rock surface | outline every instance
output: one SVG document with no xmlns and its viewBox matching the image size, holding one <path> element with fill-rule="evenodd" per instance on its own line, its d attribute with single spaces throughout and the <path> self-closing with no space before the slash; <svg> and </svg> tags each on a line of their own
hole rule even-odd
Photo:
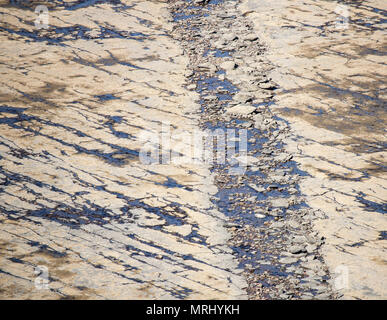
<svg viewBox="0 0 387 320">
<path fill-rule="evenodd" d="M 49 18 L 50 28 L 38 30 L 23 21 L 36 20 L 35 11 L 16 6 L 0 7 L 2 28 L 0 50 L 2 93 L 0 115 L 0 297 L 10 299 L 216 299 L 245 298 L 246 280 L 237 274 L 238 264 L 227 244 L 229 236 L 223 225 L 226 218 L 211 204 L 210 197 L 216 190 L 207 164 L 141 163 L 138 153 L 144 144 L 140 137 L 145 134 L 154 136 L 162 131 L 161 122 L 170 122 L 181 132 L 199 131 L 197 95 L 184 88 L 188 61 L 177 42 L 168 36 L 172 26 L 167 20 L 170 16 L 165 3 L 157 1 L 130 1 L 130 7 L 120 2 L 103 3 L 91 1 L 88 5 L 74 7 L 67 11 L 60 2 L 53 2 Z M 188 152 L 174 143 L 171 148 L 176 152 Z"/>
<path fill-rule="evenodd" d="M 387 176 L 385 168 L 386 148 L 385 124 L 387 120 L 385 86 L 386 71 L 384 58 L 385 52 L 386 2 L 381 0 L 367 0 L 357 4 L 351 2 L 284 0 L 244 0 L 238 8 L 254 23 L 254 31 L 267 48 L 265 56 L 275 67 L 267 74 L 278 86 L 271 109 L 290 124 L 292 134 L 285 140 L 288 152 L 294 154 L 294 159 L 307 177 L 300 182 L 300 190 L 305 195 L 306 203 L 317 212 L 313 227 L 326 238 L 323 255 L 340 292 L 346 299 L 387 299 L 386 247 L 387 211 L 386 200 Z"/>
<path fill-rule="evenodd" d="M 355 12 L 371 19 L 368 25 L 353 19 L 354 27 L 338 32 L 332 1 L 305 1 L 204 0 L 148 1 L 75 3 L 70 1 L 49 3 L 49 27 L 39 29 L 34 25 L 35 13 L 16 3 L 0 8 L 2 89 L 0 118 L 0 297 L 24 299 L 50 298 L 93 299 L 301 299 L 384 298 L 386 228 L 384 197 L 386 175 L 382 172 L 385 111 L 377 106 L 383 103 L 381 84 L 385 77 L 381 52 L 382 1 L 365 1 L 354 8 Z M 192 145 L 193 133 L 206 138 L 211 152 L 197 155 L 197 145 Z"/>
</svg>

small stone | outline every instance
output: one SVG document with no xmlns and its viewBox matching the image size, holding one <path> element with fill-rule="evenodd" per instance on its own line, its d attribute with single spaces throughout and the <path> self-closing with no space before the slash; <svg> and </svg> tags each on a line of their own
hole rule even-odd
<svg viewBox="0 0 387 320">
<path fill-rule="evenodd" d="M 255 185 L 256 184 L 248 184 L 248 186 L 257 192 L 259 192 L 260 193 L 265 191 L 266 189 L 264 187 Z"/>
<path fill-rule="evenodd" d="M 330 299 L 330 295 L 326 293 L 322 293 L 317 295 L 316 294 L 315 299 L 322 300 L 328 300 Z"/>
<path fill-rule="evenodd" d="M 295 236 L 292 241 L 295 243 L 303 243 L 307 242 L 307 240 L 305 236 Z"/>
<path fill-rule="evenodd" d="M 264 119 L 264 116 L 260 114 L 256 114 L 255 116 L 254 114 L 253 120 L 255 121 L 255 125 L 258 126 L 259 126 L 263 123 Z"/>
<path fill-rule="evenodd" d="M 231 33 L 229 34 L 227 34 L 223 36 L 223 38 L 224 40 L 229 42 L 238 39 L 238 38 L 235 34 Z"/>
<path fill-rule="evenodd" d="M 233 158 L 238 161 L 238 163 L 242 164 L 246 166 L 250 166 L 256 163 L 257 163 L 258 159 L 256 157 L 244 155 L 245 156 L 241 156 L 235 157 Z"/>
<path fill-rule="evenodd" d="M 284 223 L 282 222 L 275 222 L 271 224 L 272 229 L 273 228 L 280 229 L 284 227 Z"/>
<path fill-rule="evenodd" d="M 287 199 L 283 198 L 277 198 L 279 199 L 275 199 L 271 201 L 271 205 L 274 207 L 283 207 L 287 208 L 289 207 L 289 203 Z"/>
<path fill-rule="evenodd" d="M 272 210 L 268 213 L 272 216 L 277 217 L 281 216 L 281 214 L 282 210 L 280 209 L 275 209 L 277 210 Z"/>
<path fill-rule="evenodd" d="M 230 222 L 228 222 L 224 224 L 224 227 L 229 228 L 236 228 L 240 227 L 238 224 Z"/>
<path fill-rule="evenodd" d="M 250 95 L 246 93 L 240 92 L 238 94 L 234 95 L 233 100 L 237 102 L 243 103 L 250 102 L 253 100 L 253 96 Z"/>
<path fill-rule="evenodd" d="M 279 262 L 285 264 L 291 264 L 296 262 L 299 260 L 296 258 L 288 257 L 284 257 L 280 259 Z"/>
<path fill-rule="evenodd" d="M 294 220 L 292 220 L 288 222 L 288 224 L 291 228 L 298 229 L 300 226 L 300 224 Z"/>
<path fill-rule="evenodd" d="M 276 85 L 274 83 L 270 82 L 264 82 L 266 83 L 261 83 L 260 82 L 259 87 L 266 90 L 272 90 L 276 89 Z"/>
<path fill-rule="evenodd" d="M 317 246 L 312 244 L 310 244 L 305 247 L 307 248 L 305 248 L 308 253 L 310 253 L 314 252 L 317 248 Z"/>
<path fill-rule="evenodd" d="M 223 48 L 225 44 L 223 40 L 219 40 L 215 42 L 214 45 L 215 47 L 219 49 Z"/>
<path fill-rule="evenodd" d="M 316 258 L 316 256 L 312 254 L 313 255 L 308 255 L 306 258 L 306 260 L 307 262 L 312 261 Z"/>
<path fill-rule="evenodd" d="M 279 162 L 286 162 L 292 159 L 293 156 L 285 153 L 282 153 L 276 157 L 275 160 Z"/>
<path fill-rule="evenodd" d="M 319 271 L 323 267 L 322 263 L 318 260 L 312 260 L 307 263 L 306 267 L 315 271 Z"/>
<path fill-rule="evenodd" d="M 305 248 L 302 246 L 298 245 L 294 245 L 289 248 L 289 252 L 293 254 L 297 254 L 301 253 L 306 252 Z"/>
<path fill-rule="evenodd" d="M 248 41 L 254 41 L 258 40 L 258 36 L 257 36 L 253 34 L 250 34 L 246 36 L 243 38 L 243 40 Z"/>
<path fill-rule="evenodd" d="M 254 106 L 250 105 L 243 105 L 241 104 L 227 109 L 225 114 L 232 114 L 240 116 L 246 116 L 253 113 L 254 112 L 256 108 Z"/>
</svg>

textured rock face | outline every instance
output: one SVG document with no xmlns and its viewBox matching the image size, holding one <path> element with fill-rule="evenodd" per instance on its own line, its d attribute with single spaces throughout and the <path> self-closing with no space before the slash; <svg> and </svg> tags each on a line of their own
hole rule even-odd
<svg viewBox="0 0 387 320">
<path fill-rule="evenodd" d="M 385 99 L 385 83 L 386 73 L 384 53 L 386 24 L 383 15 L 386 9 L 386 2 L 377 0 L 354 3 L 338 3 L 334 1 L 265 1 L 245 0 L 239 8 L 255 25 L 255 31 L 268 48 L 265 56 L 277 67 L 269 74 L 279 86 L 272 109 L 289 122 L 293 132 L 293 138 L 287 140 L 288 150 L 298 155 L 294 158 L 309 175 L 300 186 L 310 206 L 325 213 L 328 218 L 315 222 L 315 227 L 326 239 L 324 258 L 332 272 L 347 279 L 338 286 L 346 298 L 386 298 L 386 235 L 387 223 L 385 215 L 387 211 L 386 202 L 387 176 L 385 172 L 386 146 L 385 125 L 387 119 Z"/>
<path fill-rule="evenodd" d="M 0 129 L 0 297 L 5 298 L 105 298 L 153 299 L 196 298 L 216 299 L 243 298 L 246 284 L 226 243 L 228 236 L 223 226 L 224 218 L 211 204 L 210 195 L 216 192 L 208 166 L 204 164 L 141 164 L 138 153 L 144 143 L 138 137 L 145 132 L 156 137 L 161 131 L 161 122 L 170 122 L 183 133 L 198 130 L 196 95 L 183 88 L 187 61 L 177 43 L 169 37 L 168 16 L 163 1 L 123 1 L 114 3 L 78 5 L 74 0 L 59 3 L 53 2 L 49 8 L 49 28 L 37 30 L 32 22 L 37 18 L 35 12 L 19 6 L 1 6 L 0 61 L 1 84 Z M 49 291 L 44 286 L 47 278 L 43 267 L 47 267 Z"/>
<path fill-rule="evenodd" d="M 1 75 L 0 108 L 0 298 L 185 299 L 334 299 L 344 294 L 344 298 L 385 298 L 386 242 L 385 198 L 386 176 L 383 171 L 386 113 L 383 93 L 385 73 L 383 57 L 383 2 L 376 0 L 350 5 L 349 12 L 331 1 L 201 0 L 141 1 L 49 1 L 47 9 L 35 7 L 42 1 L 14 1 L 0 6 L 0 71 Z M 222 163 L 198 161 L 192 134 L 204 134 L 208 129 L 220 133 L 210 145 L 218 159 L 228 158 Z M 241 142 L 236 153 L 232 146 L 237 141 Z"/>
<path fill-rule="evenodd" d="M 248 285 L 246 289 L 249 299 L 334 299 L 337 293 L 332 290 L 330 275 L 321 256 L 322 237 L 311 229 L 311 220 L 320 218 L 305 203 L 298 190 L 299 173 L 290 153 L 284 149 L 283 142 L 288 135 L 287 123 L 274 115 L 270 110 L 271 100 L 276 85 L 267 76 L 268 70 L 274 67 L 263 57 L 264 47 L 255 34 L 251 21 L 238 10 L 238 1 L 225 1 L 202 7 L 193 7 L 190 2 L 179 0 L 168 3 L 174 20 L 173 37 L 179 41 L 190 61 L 187 67 L 193 70 L 186 73 L 191 84 L 186 87 L 199 93 L 202 112 L 200 125 L 217 133 L 231 130 L 231 134 L 227 134 L 227 144 L 222 134 L 217 136 L 217 145 L 228 145 L 227 153 L 232 155 L 227 161 L 213 166 L 214 180 L 218 190 L 214 203 L 232 220 L 226 225 L 231 234 L 230 244 L 241 266 Z M 237 161 L 243 173 L 236 176 L 230 173 Z M 246 141 L 239 145 L 239 151 L 234 155 L 231 142 Z M 305 247 L 294 251 L 294 246 L 300 244 Z M 237 137 L 234 130 L 238 131 Z"/>
</svg>

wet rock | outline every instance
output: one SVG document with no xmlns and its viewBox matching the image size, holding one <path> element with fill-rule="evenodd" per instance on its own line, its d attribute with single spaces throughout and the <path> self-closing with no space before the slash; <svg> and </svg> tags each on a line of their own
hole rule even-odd
<svg viewBox="0 0 387 320">
<path fill-rule="evenodd" d="M 268 90 L 272 90 L 276 89 L 276 85 L 272 82 L 262 82 L 264 83 L 260 83 L 259 86 L 260 88 Z"/>
<path fill-rule="evenodd" d="M 256 41 L 258 40 L 258 36 L 254 34 L 249 34 L 243 37 L 244 42 L 245 41 Z"/>
<path fill-rule="evenodd" d="M 319 260 L 313 260 L 311 261 L 310 261 L 306 263 L 306 267 L 315 271 L 318 271 L 322 269 L 323 265 Z"/>
<path fill-rule="evenodd" d="M 307 248 L 305 248 L 308 253 L 312 253 L 316 250 L 317 250 L 318 247 L 316 245 L 310 244 L 305 247 Z"/>
<path fill-rule="evenodd" d="M 275 217 L 280 217 L 282 212 L 282 210 L 280 209 L 273 209 L 269 211 L 268 210 L 268 214 Z"/>
<path fill-rule="evenodd" d="M 253 106 L 251 105 L 247 105 L 242 104 L 229 108 L 226 110 L 226 114 L 236 115 L 237 116 L 247 116 L 255 112 L 256 108 Z"/>
<path fill-rule="evenodd" d="M 316 259 L 316 256 L 313 254 L 311 254 L 306 257 L 306 261 L 311 261 Z"/>
<path fill-rule="evenodd" d="M 214 42 L 214 47 L 218 49 L 221 49 L 226 47 L 227 43 L 226 44 L 224 40 L 219 40 Z"/>
<path fill-rule="evenodd" d="M 286 224 L 290 227 L 296 229 L 300 227 L 300 225 L 297 221 L 293 220 L 291 220 Z"/>
<path fill-rule="evenodd" d="M 331 299 L 331 295 L 327 293 L 322 293 L 317 295 L 313 298 L 320 300 L 327 300 Z"/>
<path fill-rule="evenodd" d="M 191 70 L 187 70 L 189 71 L 185 72 L 184 76 L 185 74 L 185 78 L 186 76 L 188 78 L 194 75 L 194 72 Z"/>
<path fill-rule="evenodd" d="M 296 258 L 288 257 L 284 257 L 280 259 L 279 262 L 283 264 L 292 264 L 298 261 L 298 259 Z"/>
<path fill-rule="evenodd" d="M 284 227 L 284 223 L 282 222 L 275 222 L 271 224 L 271 228 L 280 229 L 282 229 Z"/>
<path fill-rule="evenodd" d="M 237 102 L 243 103 L 250 102 L 252 101 L 254 97 L 248 93 L 240 92 L 235 95 L 234 94 L 233 100 Z"/>
<path fill-rule="evenodd" d="M 229 214 L 237 217 L 241 224 L 238 228 L 234 225 L 229 229 L 232 235 L 232 246 L 242 248 L 243 252 L 235 254 L 248 272 L 246 278 L 249 284 L 248 292 L 250 297 L 256 298 L 264 296 L 291 298 L 300 293 L 293 295 L 292 281 L 304 274 L 304 269 L 301 265 L 310 261 L 306 253 L 305 243 L 293 242 L 294 235 L 308 234 L 310 227 L 307 210 L 289 206 L 300 202 L 297 189 L 298 178 L 291 168 L 279 169 L 281 165 L 291 159 L 291 155 L 283 151 L 280 146 L 288 137 L 288 127 L 280 120 L 276 120 L 270 112 L 271 106 L 270 102 L 275 85 L 267 74 L 271 67 L 262 54 L 262 47 L 247 20 L 243 19 L 235 8 L 235 4 L 231 2 L 223 2 L 218 5 L 214 5 L 205 13 L 208 17 L 196 19 L 195 28 L 200 29 L 187 38 L 195 39 L 189 45 L 193 50 L 189 50 L 192 66 L 207 64 L 217 65 L 219 71 L 217 77 L 220 80 L 228 79 L 217 88 L 217 84 L 198 90 L 205 110 L 202 121 L 207 127 L 207 120 L 212 126 L 221 125 L 248 129 L 248 140 L 252 153 L 246 158 L 237 154 L 233 159 L 246 166 L 247 174 L 236 178 L 225 175 L 222 166 L 214 169 L 220 193 L 229 194 L 228 198 L 218 202 Z M 259 260 L 260 265 L 276 265 L 279 257 L 288 264 L 299 262 L 301 266 L 292 266 L 286 269 L 291 274 L 287 279 L 253 268 L 252 256 L 258 252 L 265 252 L 265 257 Z M 196 71 L 196 79 L 205 80 L 209 77 L 208 67 Z M 221 53 L 212 51 L 205 56 L 201 56 L 208 48 L 209 43 L 220 51 L 227 52 L 227 58 L 221 57 Z M 182 24 L 181 33 L 183 37 L 190 32 L 190 24 Z M 238 110 L 241 106 L 248 103 L 257 105 L 254 110 Z M 239 89 L 235 94 L 223 86 L 230 83 Z M 257 289 L 260 278 L 268 284 Z M 298 250 L 290 249 L 298 253 L 292 253 L 287 249 L 293 246 L 301 246 Z M 219 32 L 223 27 L 231 31 L 224 35 Z M 298 291 L 311 290 L 307 285 L 305 289 L 297 288 Z M 251 225 L 251 218 L 258 225 Z M 295 195 L 286 199 L 287 194 Z M 314 252 L 317 258 L 319 252 Z"/>
<path fill-rule="evenodd" d="M 227 41 L 228 42 L 234 41 L 235 40 L 239 38 L 234 34 L 232 33 L 228 34 L 227 34 L 223 36 L 223 40 Z"/>
<path fill-rule="evenodd" d="M 254 184 L 250 183 L 249 185 L 248 183 L 248 186 L 257 192 L 259 192 L 260 193 L 265 191 L 267 189 L 262 186 L 258 186 Z"/>
<path fill-rule="evenodd" d="M 203 5 L 207 4 L 210 0 L 193 0 L 192 2 L 196 5 Z"/>
<path fill-rule="evenodd" d="M 228 222 L 224 224 L 224 227 L 229 228 L 240 228 L 241 226 L 239 224 L 230 222 Z"/>
<path fill-rule="evenodd" d="M 279 295 L 279 298 L 282 299 L 288 299 L 292 296 L 289 294 L 287 294 L 283 293 Z"/>
<path fill-rule="evenodd" d="M 234 70 L 237 66 L 237 64 L 233 61 L 226 61 L 220 64 L 220 68 L 225 70 L 227 71 Z"/>
<path fill-rule="evenodd" d="M 292 159 L 293 156 L 289 154 L 286 153 L 282 153 L 278 155 L 274 158 L 278 161 L 281 162 L 286 162 Z"/>
<path fill-rule="evenodd" d="M 274 207 L 282 207 L 287 208 L 289 207 L 289 203 L 288 199 L 284 198 L 280 198 L 272 200 L 271 201 L 271 205 Z"/>
<path fill-rule="evenodd" d="M 307 238 L 306 237 L 302 235 L 300 236 L 301 235 L 297 235 L 293 237 L 292 241 L 295 243 L 305 243 L 307 242 Z"/>
</svg>

